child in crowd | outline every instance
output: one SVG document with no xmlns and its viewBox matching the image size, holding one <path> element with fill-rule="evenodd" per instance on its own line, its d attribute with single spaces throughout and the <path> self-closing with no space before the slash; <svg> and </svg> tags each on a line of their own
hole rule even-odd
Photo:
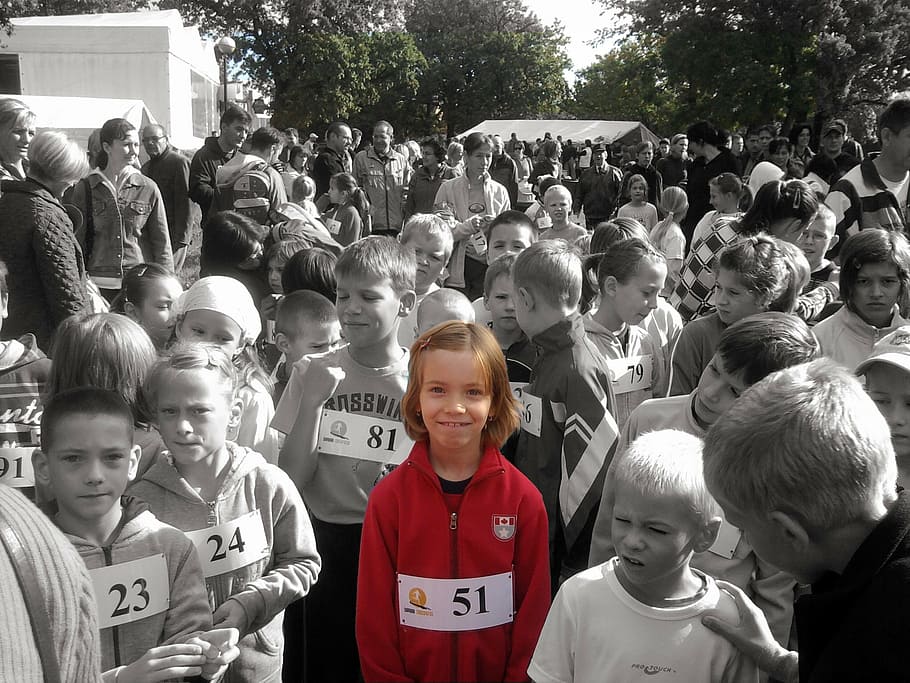
<svg viewBox="0 0 910 683">
<path fill-rule="evenodd" d="M 825 355 L 853 369 L 871 354 L 875 342 L 899 327 L 907 324 L 908 300 L 910 296 L 910 246 L 902 233 L 869 229 L 848 237 L 840 251 L 841 269 L 839 285 L 844 305 L 838 312 L 817 324 L 814 330 Z"/>
<path fill-rule="evenodd" d="M 417 311 L 426 296 L 440 289 L 438 282 L 444 277 L 445 268 L 454 248 L 454 242 L 449 224 L 442 216 L 418 213 L 408 219 L 399 237 L 400 243 L 413 250 L 417 265 L 415 286 L 417 298 L 417 304 L 408 317 L 399 324 L 399 343 L 408 349 L 418 335 Z"/>
<path fill-rule="evenodd" d="M 628 445 L 643 434 L 660 429 L 678 429 L 702 438 L 710 427 L 735 401 L 746 388 L 772 372 L 815 359 L 820 355 L 818 344 L 805 322 L 795 316 L 779 312 L 766 312 L 750 316 L 726 328 L 722 334 L 713 358 L 701 375 L 698 385 L 690 394 L 646 401 L 635 409 L 621 430 L 616 454 L 623 453 Z M 770 566 L 754 553 L 751 546 L 737 529 L 724 520 L 717 542 L 705 552 L 693 556 L 692 565 L 716 578 L 731 582 L 746 591 L 764 613 L 774 636 L 782 644 L 787 645 L 791 628 L 795 581 L 791 577 Z M 616 553 L 611 534 L 613 501 L 609 486 L 605 484 L 592 539 L 589 565 L 593 566 L 607 560 Z M 611 482 L 619 454 L 607 471 L 606 482 Z"/>
<path fill-rule="evenodd" d="M 341 330 L 334 304 L 318 292 L 303 290 L 298 290 L 284 297 L 277 305 L 275 344 L 284 356 L 284 360 L 275 369 L 274 401 L 277 405 L 289 381 L 291 369 L 296 362 L 305 356 L 332 351 L 342 343 Z"/>
<path fill-rule="evenodd" d="M 23 493 L 33 496 L 34 478 L 32 472 L 30 452 L 39 444 L 43 395 L 51 368 L 51 362 L 39 348 L 34 335 L 29 333 L 19 338 L 0 342 L 0 413 L 4 416 L 0 424 L 0 454 L 6 466 L 0 468 L 0 483 L 16 488 L 29 489 Z M 7 283 L 8 271 L 4 262 L 0 260 L 0 329 L 8 314 L 9 292 Z"/>
<path fill-rule="evenodd" d="M 569 221 L 572 207 L 572 196 L 568 189 L 559 183 L 550 187 L 543 196 L 544 207 L 550 220 L 550 226 L 546 229 L 541 231 L 539 239 L 543 240 L 552 239 L 562 239 L 571 244 L 578 238 L 588 234 L 585 228 Z"/>
<path fill-rule="evenodd" d="M 415 443 L 406 462 L 383 480 L 370 496 L 364 526 L 358 586 L 357 634 L 364 679 L 367 683 L 394 680 L 483 682 L 523 680 L 549 604 L 546 513 L 539 491 L 497 450 L 520 422 L 502 354 L 491 332 L 470 323 L 448 322 L 425 333 L 416 341 L 410 363 L 410 381 L 403 405 L 405 427 Z M 451 601 L 451 607 L 437 606 L 440 601 Z M 470 580 L 471 590 L 460 588 Z"/>
<path fill-rule="evenodd" d="M 282 289 L 286 295 L 299 290 L 310 290 L 320 293 L 331 301 L 336 299 L 336 288 L 335 267 L 337 260 L 337 256 L 329 251 L 318 247 L 313 248 L 298 252 L 291 257 L 282 273 Z"/>
<path fill-rule="evenodd" d="M 486 236 L 488 245 L 487 258 L 488 266 L 504 254 L 511 254 L 516 255 L 538 240 L 538 231 L 535 223 L 520 211 L 508 210 L 495 217 L 488 227 Z M 472 302 L 475 312 L 475 319 L 477 324 L 490 326 L 490 315 L 484 304 L 483 297 Z"/>
<path fill-rule="evenodd" d="M 617 216 L 632 218 L 640 222 L 649 233 L 658 222 L 658 215 L 657 208 L 647 200 L 648 194 L 648 183 L 642 175 L 636 174 L 630 177 L 628 183 L 628 202 L 622 205 L 617 212 Z"/>
<path fill-rule="evenodd" d="M 735 601 L 715 583 L 713 578 L 689 566 L 693 553 L 707 550 L 716 539 L 721 522 L 720 509 L 707 490 L 702 473 L 702 442 L 696 437 L 681 431 L 661 430 L 638 437 L 618 461 L 609 485 L 613 496 L 612 531 L 619 555 L 572 577 L 561 588 L 551 608 L 528 672 L 534 683 L 558 683 L 601 680 L 636 680 L 662 671 L 684 681 L 719 681 L 740 683 L 759 680 L 756 665 L 723 638 L 707 629 L 701 621 L 706 612 L 734 621 L 738 618 Z"/>
<path fill-rule="evenodd" d="M 594 515 L 600 496 L 600 486 L 616 439 L 615 406 L 609 368 L 597 349 L 585 334 L 583 318 L 578 311 L 582 277 L 582 261 L 569 245 L 559 240 L 548 240 L 530 246 L 518 256 L 512 270 L 516 313 L 518 324 L 539 350 L 530 381 L 522 395 L 522 423 L 516 455 L 516 465 L 541 491 L 548 512 L 551 579 L 554 594 L 559 581 L 586 567 Z"/>
<path fill-rule="evenodd" d="M 802 284 L 794 288 L 787 254 L 777 239 L 763 234 L 743 239 L 725 248 L 721 254 L 716 268 L 715 300 L 716 308 L 715 312 L 691 322 L 682 331 L 672 357 L 669 395 L 674 396 L 690 393 L 696 386 L 700 376 L 715 352 L 720 336 L 726 327 L 750 315 L 768 310 L 793 312 Z"/>
<path fill-rule="evenodd" d="M 143 263 L 132 267 L 125 273 L 121 292 L 112 304 L 112 310 L 125 314 L 139 324 L 146 332 L 159 352 L 165 348 L 172 330 L 170 325 L 172 306 L 183 291 L 182 285 L 172 272 L 157 263 Z"/>
<path fill-rule="evenodd" d="M 266 255 L 267 273 L 267 279 L 272 295 L 266 299 L 274 299 L 277 305 L 277 298 L 285 293 L 282 282 L 283 273 L 292 257 L 299 252 L 312 247 L 311 241 L 302 237 L 291 237 L 275 242 L 271 247 Z"/>
<path fill-rule="evenodd" d="M 801 232 L 797 244 L 802 250 L 807 259 L 811 271 L 809 288 L 813 289 L 827 282 L 838 283 L 839 269 L 835 263 L 826 257 L 827 252 L 838 244 L 839 238 L 835 233 L 836 225 L 836 219 L 833 211 L 824 204 L 820 204 L 816 218 Z"/>
<path fill-rule="evenodd" d="M 358 186 L 354 176 L 349 173 L 337 173 L 331 177 L 328 195 L 333 208 L 323 215 L 323 220 L 328 230 L 342 246 L 347 246 L 369 234 L 369 219 L 370 203 L 364 191 Z"/>
<path fill-rule="evenodd" d="M 659 344 L 655 344 L 650 334 L 638 325 L 657 307 L 657 299 L 667 276 L 667 263 L 663 255 L 648 243 L 634 238 L 612 244 L 600 258 L 597 277 L 601 295 L 598 310 L 584 317 L 585 332 L 609 365 L 616 404 L 615 419 L 618 426 L 622 427 L 632 410 L 644 400 L 666 395 L 667 381 L 665 370 L 666 364 Z"/>
<path fill-rule="evenodd" d="M 709 430 L 704 449 L 704 471 L 707 485 L 731 523 L 742 529 L 761 558 L 811 585 L 811 594 L 800 596 L 794 607 L 800 653 L 788 652 L 771 638 L 763 617 L 739 588 L 724 586 L 736 600 L 739 615 L 705 617 L 704 624 L 728 637 L 773 678 L 785 681 L 886 681 L 906 679 L 906 651 L 899 646 L 910 625 L 905 606 L 910 598 L 910 502 L 907 492 L 896 493 L 897 470 L 888 425 L 854 375 L 824 359 L 774 373 L 748 390 Z"/>
<path fill-rule="evenodd" d="M 449 288 L 441 288 L 426 296 L 417 308 L 416 322 L 419 335 L 423 334 L 428 330 L 443 322 L 458 320 L 465 322 L 475 322 L 474 310 L 470 302 L 464 294 L 457 290 Z"/>
<path fill-rule="evenodd" d="M 672 292 L 679 275 L 685 255 L 686 247 L 686 239 L 679 224 L 685 219 L 688 209 L 688 199 L 684 190 L 676 186 L 671 186 L 663 190 L 660 200 L 660 209 L 665 217 L 651 230 L 649 235 L 651 244 L 664 255 L 667 261 L 668 274 L 665 287 L 661 294 L 666 297 Z"/>
<path fill-rule="evenodd" d="M 231 277 L 243 283 L 249 291 L 253 301 L 261 301 L 270 291 L 263 275 L 261 267 L 264 250 L 264 244 L 268 236 L 267 229 L 244 215 L 231 211 L 223 211 L 210 214 L 204 230 L 200 254 L 200 277 L 215 276 Z"/>
<path fill-rule="evenodd" d="M 724 172 L 714 177 L 709 180 L 709 193 L 710 203 L 713 209 L 705 214 L 698 222 L 693 232 L 692 243 L 704 240 L 719 219 L 738 219 L 741 215 L 741 205 L 743 201 L 743 186 L 741 178 L 734 173 Z"/>
<path fill-rule="evenodd" d="M 271 395 L 271 380 L 259 361 L 255 343 L 261 331 L 261 322 L 259 314 L 248 291 L 237 280 L 227 277 L 214 276 L 199 279 L 181 297 L 175 306 L 176 335 L 179 340 L 214 344 L 220 346 L 233 360 L 240 377 L 238 396 L 242 403 L 240 422 L 232 423 L 228 438 L 241 446 L 246 446 L 261 454 L 271 463 L 276 463 L 278 458 L 278 436 L 269 426 L 274 413 L 274 406 Z"/>
<path fill-rule="evenodd" d="M 898 478 L 898 485 L 906 490 L 910 485 L 910 410 L 910 326 L 902 326 L 875 344 L 872 354 L 856 368 L 856 374 L 865 378 L 865 389 L 889 425 L 892 443 L 897 458 Z"/>
<path fill-rule="evenodd" d="M 157 358 L 157 353 L 149 337 L 139 325 L 123 315 L 110 313 L 76 315 L 65 319 L 57 329 L 51 351 L 53 360 L 45 394 L 49 399 L 66 390 L 86 386 L 114 391 L 120 395 L 132 409 L 134 422 L 133 442 L 141 451 L 136 473 L 137 480 L 153 465 L 163 447 L 160 435 L 152 425 L 141 397 L 141 387 Z M 39 491 L 39 501 L 45 492 Z"/>
<path fill-rule="evenodd" d="M 484 289 L 484 305 L 491 318 L 490 328 L 498 342 L 506 360 L 510 382 L 524 384 L 530 381 L 531 369 L 536 359 L 536 349 L 518 324 L 515 308 L 514 286 L 512 280 L 511 271 L 517 257 L 513 254 L 505 254 L 489 265 L 485 278 Z"/>
<path fill-rule="evenodd" d="M 373 235 L 349 246 L 337 261 L 336 274 L 338 283 L 337 312 L 348 345 L 331 352 L 299 360 L 295 365 L 272 425 L 288 435 L 281 456 L 281 465 L 295 481 L 310 512 L 324 567 L 323 578 L 308 598 L 306 609 L 307 680 L 320 681 L 354 681 L 360 676 L 354 629 L 357 560 L 367 499 L 391 455 L 376 445 L 378 440 L 387 446 L 396 436 L 401 444 L 401 403 L 408 381 L 408 352 L 398 344 L 398 325 L 415 305 L 415 261 L 411 252 L 395 240 Z M 362 435 L 364 442 L 352 443 L 345 435 Z"/>
<path fill-rule="evenodd" d="M 152 511 L 163 521 L 185 531 L 199 553 L 215 627 L 239 629 L 240 656 L 227 672 L 228 680 L 280 681 L 283 610 L 288 604 L 306 594 L 320 572 L 320 561 L 306 509 L 289 477 L 257 453 L 227 440 L 227 434 L 241 420 L 242 402 L 237 389 L 241 381 L 230 357 L 218 346 L 195 343 L 178 345 L 169 357 L 158 362 L 146 381 L 145 392 L 167 448 L 167 458 L 160 458 L 143 479 L 129 488 L 129 493 L 147 502 Z"/>
<path fill-rule="evenodd" d="M 552 221 L 547 212 L 544 200 L 547 191 L 552 187 L 562 185 L 559 179 L 550 175 L 545 175 L 538 178 L 536 184 L 536 190 L 537 198 L 524 212 L 539 232 L 541 232 L 551 227 Z"/>
<path fill-rule="evenodd" d="M 139 447 L 134 445 L 132 408 L 114 391 L 85 387 L 63 391 L 48 402 L 42 418 L 41 448 L 34 455 L 36 477 L 55 496 L 50 516 L 77 549 L 91 573 L 96 591 L 104 681 L 158 681 L 161 673 L 169 673 L 169 679 L 211 673 L 227 662 L 208 662 L 205 649 L 195 636 L 215 642 L 221 636 L 236 641 L 237 634 L 211 632 L 212 616 L 206 596 L 201 564 L 192 542 L 179 530 L 159 521 L 140 500 L 123 495 L 138 466 Z"/>
<path fill-rule="evenodd" d="M 290 197 L 291 201 L 301 207 L 310 218 L 317 219 L 321 216 L 314 201 L 316 190 L 316 186 L 314 180 L 306 174 L 301 174 L 293 180 L 291 188 Z"/>
</svg>

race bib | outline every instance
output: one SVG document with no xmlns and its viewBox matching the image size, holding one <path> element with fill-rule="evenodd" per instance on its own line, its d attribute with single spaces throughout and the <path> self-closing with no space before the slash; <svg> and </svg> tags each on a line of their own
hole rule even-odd
<svg viewBox="0 0 910 683">
<path fill-rule="evenodd" d="M 476 254 L 479 256 L 486 254 L 487 248 L 487 242 L 485 237 L 481 232 L 476 232 L 471 235 L 470 240 Z"/>
<path fill-rule="evenodd" d="M 340 222 L 336 220 L 331 218 L 326 218 L 325 223 L 326 227 L 331 234 L 335 235 L 339 234 L 341 226 Z"/>
<path fill-rule="evenodd" d="M 407 458 L 413 446 L 413 442 L 406 434 L 403 423 L 392 420 L 325 409 L 320 420 L 318 450 L 322 453 L 371 461 L 386 464 L 399 464 Z"/>
<path fill-rule="evenodd" d="M 0 452 L 0 482 L 12 488 L 22 488 L 33 487 L 35 482 L 31 456 L 36 447 L 1 447 Z"/>
<path fill-rule="evenodd" d="M 276 322 L 273 320 L 266 320 L 265 329 L 265 341 L 270 344 L 274 344 L 275 342 Z"/>
<path fill-rule="evenodd" d="M 617 395 L 650 388 L 652 380 L 652 355 L 644 355 L 612 360 L 607 361 L 611 373 L 613 392 Z"/>
<path fill-rule="evenodd" d="M 513 580 L 511 572 L 471 579 L 434 579 L 398 574 L 399 617 L 402 625 L 428 630 L 441 631 L 468 631 L 493 627 L 513 621 Z"/>
<path fill-rule="evenodd" d="M 524 194 L 532 194 L 532 187 L 530 183 L 526 181 L 522 181 L 517 184 L 518 191 Z"/>
<path fill-rule="evenodd" d="M 519 403 L 523 403 L 523 397 L 524 391 L 527 386 L 528 382 L 510 382 L 510 387 L 513 394 L 515 398 Z"/>
<path fill-rule="evenodd" d="M 740 529 L 723 520 L 716 539 L 708 551 L 714 554 L 727 559 L 732 559 L 736 549 L 743 534 Z"/>
<path fill-rule="evenodd" d="M 258 509 L 231 521 L 217 526 L 185 532 L 196 548 L 202 565 L 204 576 L 208 578 L 221 575 L 252 564 L 268 557 L 270 552 L 259 510 Z"/>
<path fill-rule="evenodd" d="M 539 230 L 551 228 L 553 224 L 552 220 L 549 215 L 540 216 L 536 221 Z"/>
<path fill-rule="evenodd" d="M 136 560 L 90 570 L 91 577 L 95 594 L 100 628 L 108 628 L 144 619 L 167 610 L 169 606 L 170 594 L 168 572 L 164 554 L 158 554 Z"/>
<path fill-rule="evenodd" d="M 521 400 L 523 408 L 521 416 L 521 428 L 534 436 L 540 437 L 543 407 L 541 398 L 534 396 L 523 390 Z"/>
</svg>

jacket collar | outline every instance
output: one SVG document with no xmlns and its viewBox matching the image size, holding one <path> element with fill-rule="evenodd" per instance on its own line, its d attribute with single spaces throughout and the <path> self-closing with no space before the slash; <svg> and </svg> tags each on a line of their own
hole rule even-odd
<svg viewBox="0 0 910 683">
<path fill-rule="evenodd" d="M 488 477 L 504 472 L 503 456 L 495 446 L 487 445 L 478 465 L 478 469 L 471 478 L 472 484 Z M 415 443 L 405 464 L 415 468 L 431 478 L 441 488 L 438 482 L 439 478 L 429 461 L 428 446 L 427 441 L 423 440 Z"/>
<path fill-rule="evenodd" d="M 573 346 L 585 338 L 584 319 L 577 311 L 532 338 L 533 343 L 542 351 L 556 351 Z"/>
<path fill-rule="evenodd" d="M 845 327 L 861 337 L 877 340 L 901 326 L 908 323 L 900 314 L 897 306 L 895 306 L 890 323 L 886 327 L 878 328 L 866 322 L 856 313 L 844 306 L 838 313 L 842 315 L 842 321 Z"/>
</svg>

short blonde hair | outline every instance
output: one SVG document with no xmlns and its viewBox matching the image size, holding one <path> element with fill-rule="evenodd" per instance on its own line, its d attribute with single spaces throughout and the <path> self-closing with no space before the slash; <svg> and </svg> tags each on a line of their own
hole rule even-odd
<svg viewBox="0 0 910 683">
<path fill-rule="evenodd" d="M 39 180 L 54 182 L 74 183 L 87 175 L 90 169 L 84 152 L 75 141 L 70 139 L 65 133 L 57 131 L 42 131 L 37 134 L 31 142 L 28 149 L 29 169 L 29 174 Z"/>
<path fill-rule="evenodd" d="M 450 258 L 454 248 L 454 241 L 449 223 L 445 218 L 436 214 L 428 213 L 419 213 L 411 216 L 406 222 L 399 236 L 399 241 L 406 246 L 409 240 L 419 235 L 436 237 L 441 240 L 446 261 Z"/>
<path fill-rule="evenodd" d="M 529 290 L 552 305 L 573 307 L 578 305 L 581 292 L 582 280 L 582 261 L 576 250 L 562 240 L 544 240 L 533 244 L 518 255 L 512 271 L 513 280 L 516 291 L 522 287 Z"/>
<path fill-rule="evenodd" d="M 22 126 L 28 127 L 33 126 L 37 118 L 36 114 L 23 102 L 14 98 L 7 97 L 0 99 L 0 131 L 7 132 Z"/>
<path fill-rule="evenodd" d="M 824 358 L 775 372 L 746 390 L 728 411 L 718 419 L 707 434 L 704 451 L 704 474 L 710 490 L 748 513 L 763 516 L 772 511 L 782 511 L 800 520 L 809 530 L 822 531 L 839 527 L 860 518 L 874 502 L 894 500 L 896 483 L 896 461 L 888 425 L 855 376 L 846 369 Z"/>
<path fill-rule="evenodd" d="M 159 390 L 165 380 L 165 374 L 172 372 L 178 374 L 182 372 L 196 370 L 206 370 L 213 373 L 214 377 L 213 381 L 219 381 L 227 398 L 231 399 L 235 396 L 239 386 L 240 378 L 230 356 L 220 347 L 213 344 L 194 342 L 180 342 L 172 348 L 168 354 L 157 361 L 149 373 L 143 385 L 143 394 L 147 405 L 153 413 L 157 411 Z"/>
<path fill-rule="evenodd" d="M 412 346 L 409 364 L 409 382 L 402 404 L 402 418 L 408 435 L 416 441 L 427 440 L 428 433 L 420 414 L 420 396 L 424 359 L 427 352 L 435 350 L 470 351 L 479 367 L 491 397 L 490 418 L 484 431 L 484 444 L 500 447 L 519 426 L 518 406 L 510 387 L 505 359 L 498 342 L 491 332 L 482 326 L 458 321 L 450 321 L 436 326 L 419 337 Z"/>
<path fill-rule="evenodd" d="M 625 452 L 618 455 L 612 477 L 607 483 L 614 489 L 620 485 L 629 486 L 646 496 L 660 498 L 672 495 L 684 498 L 694 517 L 702 525 L 706 524 L 713 518 L 722 516 L 720 507 L 709 492 L 703 474 L 702 439 L 683 431 L 667 429 L 645 433 L 633 441 Z"/>
</svg>

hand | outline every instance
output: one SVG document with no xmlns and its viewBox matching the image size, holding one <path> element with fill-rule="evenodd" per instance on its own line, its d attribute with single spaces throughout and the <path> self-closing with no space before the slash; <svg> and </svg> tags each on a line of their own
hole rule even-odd
<svg viewBox="0 0 910 683">
<path fill-rule="evenodd" d="M 473 215 L 469 220 L 474 232 L 477 232 L 483 229 L 487 223 L 492 219 L 486 216 L 477 215 Z"/>
<path fill-rule="evenodd" d="M 240 653 L 238 645 L 239 639 L 239 631 L 234 628 L 223 628 L 221 629 L 214 629 L 188 640 L 189 643 L 196 644 L 203 648 L 206 657 L 206 661 L 201 673 L 202 677 L 208 680 L 215 680 L 222 677 L 230 663 L 237 659 Z"/>
<path fill-rule="evenodd" d="M 118 683 L 151 683 L 200 675 L 206 662 L 203 646 L 192 643 L 183 643 L 156 647 L 149 650 L 139 659 L 122 669 L 117 677 Z"/>
<path fill-rule="evenodd" d="M 279 294 L 270 294 L 263 298 L 260 304 L 260 310 L 263 318 L 269 320 L 275 320 L 277 305 L 283 296 Z"/>
<path fill-rule="evenodd" d="M 345 373 L 342 368 L 329 366 L 314 360 L 309 364 L 304 376 L 304 396 L 320 405 L 324 404 L 329 400 L 345 377 Z"/>
<path fill-rule="evenodd" d="M 220 629 L 235 628 L 241 632 L 245 632 L 247 627 L 247 615 L 245 610 L 239 601 L 235 599 L 228 599 L 217 608 L 213 614 L 213 625 Z"/>
<path fill-rule="evenodd" d="M 702 619 L 703 625 L 727 639 L 740 651 L 754 661 L 759 668 L 766 672 L 775 673 L 775 669 L 780 667 L 781 661 L 789 656 L 789 652 L 778 643 L 772 635 L 764 614 L 739 587 L 724 581 L 717 581 L 718 587 L 728 593 L 734 600 L 739 616 L 739 624 L 732 624 L 719 618 L 713 610 L 708 612 Z M 786 679 L 786 677 L 777 675 L 774 677 Z"/>
</svg>

